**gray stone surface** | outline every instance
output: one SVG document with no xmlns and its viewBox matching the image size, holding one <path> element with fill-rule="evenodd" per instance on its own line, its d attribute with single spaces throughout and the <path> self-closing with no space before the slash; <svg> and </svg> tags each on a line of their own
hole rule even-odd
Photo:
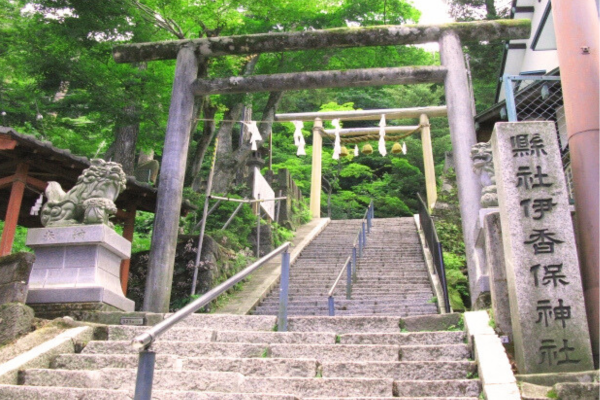
<svg viewBox="0 0 600 400">
<path fill-rule="evenodd" d="M 9 384 L 16 385 L 18 381 L 18 376 L 19 372 L 28 368 L 48 368 L 52 359 L 61 354 L 75 353 L 76 343 L 86 342 L 92 339 L 94 329 L 90 327 L 78 327 L 66 331 L 48 341 L 43 343 L 5 363 L 0 365 L 0 384 Z"/>
<path fill-rule="evenodd" d="M 19 336 L 30 332 L 32 329 L 34 317 L 34 313 L 31 308 L 21 303 L 10 303 L 0 305 L 0 346 L 7 344 Z"/>
<path fill-rule="evenodd" d="M 25 252 L 19 252 L 8 256 L 0 257 L 0 304 L 17 302 L 21 303 L 25 303 L 27 296 L 29 276 L 35 259 L 33 254 Z"/>
<path fill-rule="evenodd" d="M 181 327 L 195 327 L 203 329 L 226 330 L 230 331 L 234 330 L 253 331 L 272 331 L 276 324 L 276 316 L 250 316 L 240 315 L 218 314 L 192 314 L 178 324 Z M 166 314 L 165 317 L 169 317 L 172 314 Z"/>
<path fill-rule="evenodd" d="M 295 378 L 267 378 L 249 377 L 244 380 L 242 387 L 244 392 L 255 393 L 265 392 L 267 393 L 280 392 L 289 393 L 303 397 L 311 396 L 326 397 L 330 396 L 349 397 L 363 396 L 368 397 L 379 397 L 383 396 L 388 397 L 392 396 L 392 379 L 346 378 L 325 378 L 317 379 Z"/>
<path fill-rule="evenodd" d="M 87 287 L 83 288 L 31 288 L 28 294 L 27 303 L 33 306 L 36 304 L 55 303 L 64 303 L 68 304 L 77 303 L 91 303 L 106 304 L 125 311 L 133 311 L 135 304 L 134 302 L 121 295 L 103 287 Z"/>
<path fill-rule="evenodd" d="M 31 369 L 24 372 L 22 378 L 24 384 L 32 386 L 46 386 L 92 388 L 102 388 L 116 390 L 132 390 L 135 385 L 136 369 L 115 369 L 108 368 L 100 370 L 68 371 L 63 370 Z M 153 388 L 160 390 L 189 390 L 226 392 L 237 392 L 244 378 L 241 374 L 228 372 L 196 371 L 178 371 L 156 370 L 154 375 Z"/>
<path fill-rule="evenodd" d="M 76 320 L 82 321 L 107 325 L 121 325 L 121 318 L 143 318 L 146 326 L 153 326 L 162 321 L 165 314 L 146 312 L 131 312 L 109 311 L 105 312 L 101 311 L 82 311 L 76 314 Z"/>
<path fill-rule="evenodd" d="M 548 386 L 552 386 L 557 383 L 574 382 L 588 383 L 600 381 L 600 373 L 597 369 L 593 371 L 589 371 L 568 373 L 558 373 L 536 374 L 521 374 L 517 375 L 517 379 L 522 382 L 528 382 L 534 384 Z"/>
<path fill-rule="evenodd" d="M 453 344 L 463 343 L 465 337 L 465 333 L 461 331 L 449 332 L 425 332 L 393 333 L 348 334 L 340 335 L 340 344 L 376 344 L 399 345 L 430 345 Z"/>
<path fill-rule="evenodd" d="M 0 385 L 0 398 L 27 400 L 55 400 L 60 398 L 62 400 L 131 400 L 133 397 L 133 390 L 117 390 L 86 388 L 38 387 L 4 385 Z M 154 400 L 299 400 L 295 396 L 280 394 L 260 394 L 209 392 L 153 390 L 152 395 Z"/>
<path fill-rule="evenodd" d="M 466 361 L 432 361 L 424 362 L 322 362 L 322 369 L 323 377 L 358 377 L 381 378 L 392 378 L 396 380 L 410 380 L 465 379 L 470 374 L 474 374 L 477 368 L 474 362 Z"/>
<path fill-rule="evenodd" d="M 374 361 L 399 361 L 399 355 L 400 347 L 391 345 L 291 345 L 284 345 L 274 344 L 269 346 L 269 356 L 275 358 L 315 358 L 321 362 L 330 361 L 350 361 L 360 359 L 368 359 Z"/>
<path fill-rule="evenodd" d="M 415 346 L 402 346 L 400 352 L 400 361 L 423 361 L 427 360 L 436 361 L 456 361 L 466 359 L 471 356 L 471 352 L 466 344 L 456 344 L 452 345 L 437 345 Z"/>
<path fill-rule="evenodd" d="M 555 128 L 553 122 L 521 122 L 517 123 L 497 123 L 492 136 L 492 143 L 499 198 L 503 240 L 517 366 L 522 373 L 564 372 L 588 370 L 593 368 L 589 335 L 583 297 L 582 286 L 565 182 Z"/>
<path fill-rule="evenodd" d="M 473 397 L 478 397 L 481 391 L 481 383 L 477 380 L 437 380 L 433 381 L 421 380 L 415 380 L 411 381 L 394 381 L 394 397 L 430 397 L 434 396 Z"/>
<path fill-rule="evenodd" d="M 374 331 L 379 332 L 400 333 L 399 323 L 401 318 L 395 317 L 385 317 L 381 316 L 373 317 L 353 317 L 337 318 L 314 316 L 316 317 L 290 317 L 288 320 L 288 330 L 299 332 L 314 332 L 323 331 L 334 332 L 338 334 L 349 333 L 356 333 Z"/>
<path fill-rule="evenodd" d="M 409 317 L 402 318 L 400 322 L 400 327 L 407 330 L 416 332 L 421 331 L 442 331 L 453 327 L 456 328 L 459 324 L 461 317 L 461 313 L 450 313 L 452 314 L 433 315 L 429 315 Z"/>
<path fill-rule="evenodd" d="M 555 391 L 559 399 L 564 400 L 596 400 L 600 399 L 600 383 L 596 382 L 592 383 L 575 383 L 572 382 L 568 383 L 560 383 L 554 386 Z"/>
<path fill-rule="evenodd" d="M 483 227 L 483 232 L 485 244 L 486 262 L 487 262 L 490 279 L 490 288 L 492 303 L 492 307 L 494 318 L 498 331 L 509 336 L 512 340 L 512 330 L 506 273 L 502 240 L 502 228 L 500 220 L 500 216 L 498 212 L 494 212 L 484 216 Z"/>
</svg>

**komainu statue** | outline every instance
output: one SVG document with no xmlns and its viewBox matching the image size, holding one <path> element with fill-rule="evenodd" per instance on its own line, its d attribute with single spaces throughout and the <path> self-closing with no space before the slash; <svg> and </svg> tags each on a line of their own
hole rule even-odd
<svg viewBox="0 0 600 400">
<path fill-rule="evenodd" d="M 473 163 L 473 171 L 479 176 L 482 189 L 480 203 L 483 208 L 498 206 L 498 198 L 492 152 L 490 141 L 485 143 L 478 143 L 472 146 L 471 151 L 471 159 Z"/>
<path fill-rule="evenodd" d="M 68 226 L 86 224 L 106 224 L 112 227 L 112 225 L 108 220 L 111 215 L 115 214 L 117 210 L 114 202 L 126 186 L 126 176 L 122 169 L 120 164 L 113 162 L 107 162 L 101 159 L 93 159 L 89 168 L 85 169 L 79 177 L 75 186 L 66 193 L 58 182 L 49 182 L 45 192 L 48 199 L 41 212 L 41 219 L 42 225 L 50 227 L 57 226 Z"/>
</svg>

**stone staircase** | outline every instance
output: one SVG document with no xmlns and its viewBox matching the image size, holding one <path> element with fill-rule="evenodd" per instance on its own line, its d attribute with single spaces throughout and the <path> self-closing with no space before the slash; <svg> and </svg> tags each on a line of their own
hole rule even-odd
<svg viewBox="0 0 600 400">
<path fill-rule="evenodd" d="M 373 225 L 367 240 L 367 245 L 358 263 L 357 279 L 353 285 L 351 299 L 347 301 L 345 293 L 345 275 L 335 290 L 335 316 L 345 316 L 392 315 L 400 317 L 438 313 L 437 305 L 432 300 L 434 296 L 428 276 L 415 223 L 413 217 L 401 218 L 373 219 Z M 343 221 L 331 221 L 324 231 L 305 249 L 290 270 L 290 278 L 288 308 L 288 315 L 328 315 L 328 293 L 343 265 L 352 250 L 352 244 L 361 225 L 361 220 L 345 220 Z M 253 312 L 258 315 L 277 315 L 279 308 L 279 290 L 273 290 Z"/>
<path fill-rule="evenodd" d="M 276 315 L 193 314 L 159 338 L 152 348 L 157 356 L 152 399 L 167 400 L 317 400 L 374 400 L 399 399 L 476 400 L 481 394 L 481 382 L 476 377 L 477 369 L 463 331 L 459 330 L 461 316 L 457 314 L 437 314 L 436 305 L 429 302 L 432 296 L 413 218 L 375 219 L 350 300 L 345 300 L 345 288 L 342 284 L 336 294 L 336 317 L 327 316 L 327 294 L 350 250 L 361 221 L 334 221 L 307 247 L 291 270 L 289 332 L 276 332 Z M 81 345 L 80 353 L 60 355 L 52 359 L 48 369 L 26 369 L 19 373 L 19 385 L 0 385 L 0 399 L 55 400 L 118 400 L 133 399 L 138 356 L 130 341 L 148 327 L 109 325 L 95 328 L 97 340 Z M 277 290 L 256 309 L 256 314 L 275 314 L 278 306 Z"/>
<path fill-rule="evenodd" d="M 463 331 L 418 332 L 433 327 L 446 327 L 459 321 L 456 314 L 402 318 L 396 317 L 295 317 L 289 318 L 289 332 L 273 332 L 276 316 L 244 316 L 209 314 L 194 314 L 161 337 L 153 346 L 156 356 L 153 399 L 170 400 L 218 399 L 222 400 L 361 399 L 427 398 L 434 399 L 477 399 L 482 387 L 478 379 L 466 379 L 476 372 L 476 364 L 469 360 L 470 354 Z M 20 385 L 0 385 L 0 399 L 122 400 L 132 398 L 136 374 L 137 354 L 130 344 L 132 338 L 147 327 L 107 326 L 107 340 L 91 341 L 77 354 L 60 355 L 53 360 L 50 369 L 31 369 L 20 372 Z"/>
</svg>

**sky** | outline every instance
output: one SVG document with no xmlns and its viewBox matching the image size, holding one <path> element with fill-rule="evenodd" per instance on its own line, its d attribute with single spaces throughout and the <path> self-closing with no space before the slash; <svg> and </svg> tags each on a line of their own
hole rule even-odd
<svg viewBox="0 0 600 400">
<path fill-rule="evenodd" d="M 422 24 L 435 24 L 451 22 L 452 20 L 447 12 L 448 8 L 446 4 L 443 0 L 411 0 L 414 6 L 421 11 L 421 17 L 419 23 Z"/>
<path fill-rule="evenodd" d="M 448 14 L 448 7 L 444 0 L 412 0 L 413 6 L 421 11 L 421 16 L 419 24 L 438 24 L 452 22 L 451 18 Z M 439 47 L 437 43 L 426 43 L 428 44 L 417 45 L 429 51 L 439 51 Z"/>
</svg>

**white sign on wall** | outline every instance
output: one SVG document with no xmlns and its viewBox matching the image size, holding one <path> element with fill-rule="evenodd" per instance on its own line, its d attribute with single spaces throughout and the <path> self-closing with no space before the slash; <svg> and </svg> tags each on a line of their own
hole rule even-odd
<svg viewBox="0 0 600 400">
<path fill-rule="evenodd" d="M 261 174 L 258 168 L 255 167 L 254 173 L 254 177 L 253 198 L 258 200 L 259 199 L 274 199 L 275 195 L 273 190 L 265 179 Z M 260 205 L 270 218 L 273 219 L 275 218 L 275 200 L 269 200 L 271 201 L 261 202 Z"/>
</svg>

